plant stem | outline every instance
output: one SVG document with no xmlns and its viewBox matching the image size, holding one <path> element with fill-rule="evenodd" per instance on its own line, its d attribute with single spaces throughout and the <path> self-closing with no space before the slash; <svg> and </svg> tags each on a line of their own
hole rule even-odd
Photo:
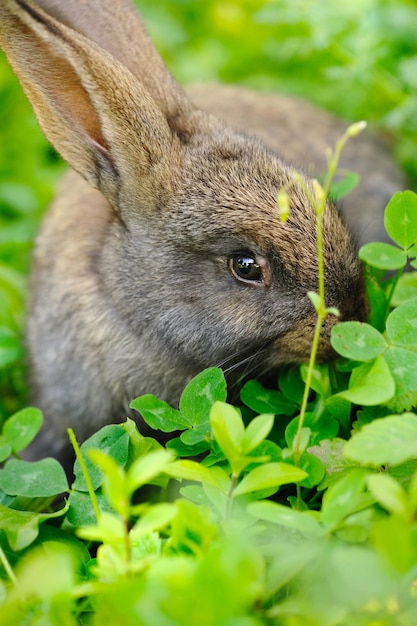
<svg viewBox="0 0 417 626">
<path fill-rule="evenodd" d="M 302 428 L 304 424 L 312 378 L 323 324 L 326 316 L 332 312 L 326 308 L 325 299 L 323 242 L 323 218 L 332 182 L 336 173 L 342 149 L 349 138 L 359 133 L 365 126 L 364 121 L 350 126 L 344 134 L 336 144 L 334 151 L 330 153 L 328 160 L 328 167 L 323 187 L 317 180 L 313 180 L 313 193 L 306 192 L 314 207 L 316 215 L 316 229 L 318 276 L 318 303 L 315 304 L 317 316 L 315 330 L 309 362 L 297 430 L 294 442 L 294 455 L 295 465 L 299 464 L 301 454 L 300 445 Z"/>
<path fill-rule="evenodd" d="M 316 214 L 317 251 L 318 267 L 318 279 L 319 303 L 317 309 L 317 318 L 308 367 L 297 430 L 294 445 L 294 458 L 297 466 L 301 456 L 300 444 L 301 432 L 304 424 L 314 367 L 316 359 L 323 323 L 328 313 L 325 304 L 324 273 L 323 236 L 323 217 L 332 178 L 336 170 L 337 163 L 333 164 L 334 158 L 329 163 L 329 169 L 324 188 L 320 190 L 317 182 L 313 198 L 315 206 Z"/>
<path fill-rule="evenodd" d="M 74 449 L 77 459 L 80 465 L 81 469 L 88 491 L 97 521 L 99 521 L 101 514 L 90 476 L 84 459 L 74 433 L 70 427 L 67 431 L 72 445 Z"/>
<path fill-rule="evenodd" d="M 296 436 L 294 442 L 294 454 L 295 464 L 298 466 L 301 454 L 300 447 L 301 432 L 304 424 L 309 395 L 313 373 L 320 337 L 322 326 L 327 313 L 323 314 L 319 313 L 317 319 L 313 343 L 308 366 L 307 373 L 301 407 Z"/>
<path fill-rule="evenodd" d="M 125 518 L 124 523 L 124 535 L 126 555 L 126 575 L 129 576 L 132 574 L 132 547 L 130 537 L 129 520 Z"/>
<path fill-rule="evenodd" d="M 4 568 L 7 574 L 14 585 L 16 587 L 18 587 L 18 581 L 6 556 L 2 548 L 0 546 L 0 561 Z"/>
<path fill-rule="evenodd" d="M 230 486 L 229 491 L 227 495 L 226 514 L 225 516 L 227 520 L 228 519 L 230 515 L 231 506 L 233 498 L 233 492 L 236 485 L 237 479 L 237 475 L 234 473 L 232 473 Z"/>
</svg>

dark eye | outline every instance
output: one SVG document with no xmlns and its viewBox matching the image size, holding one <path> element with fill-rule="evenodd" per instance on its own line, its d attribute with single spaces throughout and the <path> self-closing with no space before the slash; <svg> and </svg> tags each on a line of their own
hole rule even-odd
<svg viewBox="0 0 417 626">
<path fill-rule="evenodd" d="M 257 286 L 263 285 L 264 281 L 264 273 L 265 263 L 263 259 L 258 261 L 255 257 L 248 254 L 238 254 L 229 258 L 229 268 L 234 278 L 240 282 L 251 283 Z"/>
</svg>

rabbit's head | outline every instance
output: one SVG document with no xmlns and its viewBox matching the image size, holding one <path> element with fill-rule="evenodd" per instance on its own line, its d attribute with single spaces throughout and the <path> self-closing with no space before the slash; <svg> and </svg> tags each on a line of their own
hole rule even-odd
<svg viewBox="0 0 417 626">
<path fill-rule="evenodd" d="M 50 358 L 49 373 L 38 374 L 38 387 L 52 386 L 53 376 L 79 376 L 78 387 L 96 384 L 109 390 L 112 402 L 123 385 L 123 358 L 115 356 L 118 350 L 133 350 L 147 391 L 157 391 L 165 366 L 175 380 L 166 396 L 174 396 L 189 376 L 208 365 L 242 363 L 249 359 L 262 363 L 263 368 L 308 359 L 317 318 L 307 293 L 317 290 L 316 214 L 311 201 L 312 183 L 283 162 L 257 139 L 230 129 L 215 118 L 195 109 L 166 69 L 150 41 L 137 14 L 127 0 L 39 0 L 36 5 L 23 0 L 2 0 L 0 7 L 0 41 L 24 87 L 46 135 L 64 158 L 98 192 L 67 190 L 72 201 L 59 200 L 57 209 L 48 217 L 38 245 L 38 264 L 33 281 L 38 303 L 32 314 L 32 358 L 42 369 Z M 326 305 L 339 308 L 342 320 L 366 318 L 363 277 L 353 241 L 335 205 L 329 202 L 324 214 L 324 254 Z M 329 317 L 324 327 L 319 350 L 320 360 L 332 356 L 328 335 L 336 318 Z M 289 219 L 281 222 L 276 201 L 279 190 L 288 192 L 290 208 Z M 39 348 L 36 335 L 42 336 L 51 349 Z"/>
</svg>

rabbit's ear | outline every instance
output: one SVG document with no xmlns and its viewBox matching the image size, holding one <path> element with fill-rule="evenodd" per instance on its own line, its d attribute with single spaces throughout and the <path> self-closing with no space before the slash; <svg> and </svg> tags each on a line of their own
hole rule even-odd
<svg viewBox="0 0 417 626">
<path fill-rule="evenodd" d="M 144 195 L 152 194 L 153 184 L 159 184 L 154 170 L 160 171 L 160 178 L 167 175 L 164 166 L 171 158 L 174 140 L 166 119 L 148 92 L 130 72 L 108 53 L 76 32 L 64 26 L 41 10 L 23 0 L 0 0 L 0 41 L 34 108 L 41 126 L 48 138 L 57 150 L 90 184 L 100 189 L 115 207 L 122 187 L 140 179 Z"/>
<path fill-rule="evenodd" d="M 136 9 L 129 0 L 37 0 L 37 5 L 46 10 L 48 14 L 80 33 L 109 52 L 131 71 L 146 88 L 169 120 L 177 118 L 191 108 L 190 102 L 183 91 L 170 74 L 150 38 Z"/>
</svg>

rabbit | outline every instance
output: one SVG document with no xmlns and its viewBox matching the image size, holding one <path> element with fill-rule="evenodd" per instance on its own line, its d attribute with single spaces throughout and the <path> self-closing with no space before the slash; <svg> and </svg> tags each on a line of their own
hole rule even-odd
<svg viewBox="0 0 417 626">
<path fill-rule="evenodd" d="M 308 360 L 317 317 L 307 293 L 317 290 L 316 217 L 311 201 L 312 181 L 298 166 L 298 161 L 308 170 L 321 165 L 325 145 L 343 132 L 344 125 L 331 116 L 285 96 L 254 93 L 233 87 L 197 86 L 186 92 L 175 82 L 152 43 L 135 8 L 126 0 L 2 0 L 0 7 L 0 43 L 23 86 L 47 138 L 73 169 L 65 177 L 45 218 L 35 246 L 28 307 L 27 335 L 33 403 L 45 412 L 45 424 L 29 458 L 51 455 L 62 460 L 69 457 L 66 429 L 71 425 L 80 442 L 107 423 L 119 422 L 133 413 L 128 403 L 139 394 L 152 393 L 176 406 L 185 384 L 206 366 L 221 365 L 227 375 L 246 368 L 256 373 Z M 357 255 L 357 245 L 336 204 L 329 200 L 324 213 L 324 252 L 326 305 L 339 308 L 341 320 L 366 320 L 367 306 L 362 268 Z M 367 166 L 352 212 L 362 234 L 368 221 L 380 220 L 384 200 L 402 184 L 401 176 L 377 144 L 365 137 L 346 152 L 347 161 Z M 334 357 L 329 338 L 337 317 L 326 318 L 317 355 L 321 361 Z M 287 221 L 280 220 L 276 199 L 280 189 L 287 189 L 291 209 Z"/>
</svg>

